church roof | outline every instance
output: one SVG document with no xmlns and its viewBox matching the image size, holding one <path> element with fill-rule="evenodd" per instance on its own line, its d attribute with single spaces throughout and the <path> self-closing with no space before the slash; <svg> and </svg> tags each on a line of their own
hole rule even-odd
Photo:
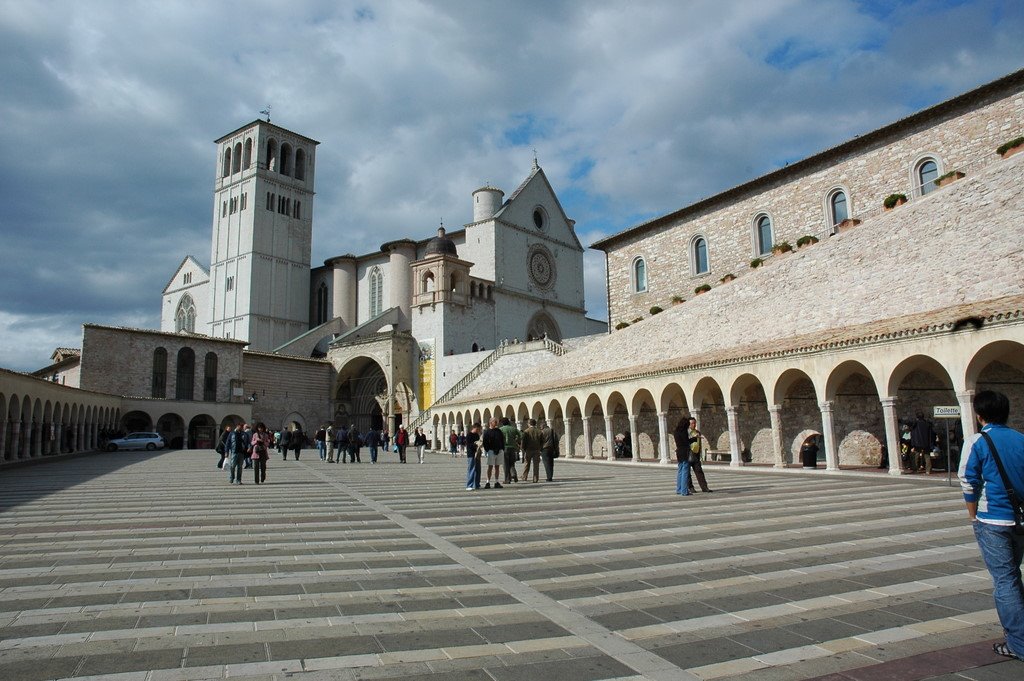
<svg viewBox="0 0 1024 681">
<path fill-rule="evenodd" d="M 445 227 L 439 227 L 437 236 L 429 240 L 425 247 L 423 255 L 424 257 L 437 254 L 444 255 L 449 255 L 458 257 L 458 254 L 455 242 L 451 238 L 446 236 Z"/>
</svg>

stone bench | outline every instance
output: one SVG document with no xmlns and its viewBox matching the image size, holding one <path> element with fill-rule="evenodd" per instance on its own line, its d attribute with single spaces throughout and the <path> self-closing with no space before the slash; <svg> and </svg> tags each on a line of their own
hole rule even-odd
<svg viewBox="0 0 1024 681">
<path fill-rule="evenodd" d="M 711 449 L 705 451 L 706 459 L 704 459 L 712 462 L 716 461 L 731 462 L 731 452 L 728 450 L 709 450 Z"/>
</svg>

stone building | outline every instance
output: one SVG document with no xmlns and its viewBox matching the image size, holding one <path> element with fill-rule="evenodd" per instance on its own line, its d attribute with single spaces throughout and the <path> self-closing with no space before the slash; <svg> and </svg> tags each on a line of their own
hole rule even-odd
<svg viewBox="0 0 1024 681">
<path fill-rule="evenodd" d="M 1024 155 L 1003 157 L 996 148 L 1024 133 L 1024 72 L 1018 72 L 906 119 L 698 203 L 639 225 L 594 244 L 607 252 L 611 318 L 622 329 L 587 343 L 569 344 L 554 354 L 542 346 L 506 356 L 423 415 L 440 434 L 496 415 L 551 419 L 569 456 L 611 457 L 614 435 L 626 435 L 635 459 L 671 460 L 671 430 L 684 415 L 697 415 L 710 452 L 739 466 L 745 461 L 787 466 L 808 436 L 821 439 L 827 467 L 884 465 L 899 474 L 899 456 L 882 456 L 899 450 L 898 424 L 940 406 L 960 407 L 959 424 L 950 421 L 952 439 L 975 428 L 970 397 L 987 386 L 1007 392 L 1016 408 L 1015 425 L 1024 425 L 1024 238 L 1019 228 Z M 902 192 L 910 203 L 884 210 L 883 199 Z M 785 240 L 801 248 L 771 250 Z"/>
</svg>

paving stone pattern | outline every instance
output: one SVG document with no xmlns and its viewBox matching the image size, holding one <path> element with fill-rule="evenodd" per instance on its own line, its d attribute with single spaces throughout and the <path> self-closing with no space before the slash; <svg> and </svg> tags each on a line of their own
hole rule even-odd
<svg viewBox="0 0 1024 681">
<path fill-rule="evenodd" d="M 991 588 L 955 489 L 926 481 L 708 470 L 715 493 L 676 497 L 673 470 L 662 467 L 560 461 L 555 482 L 466 492 L 463 460 L 434 453 L 425 464 L 326 464 L 315 458 L 270 462 L 267 485 L 229 485 L 210 451 L 104 454 L 5 470 L 0 486 L 0 679 L 103 678 L 133 681 L 236 678 L 371 679 L 442 681 L 743 679 L 1022 678 L 1024 664 L 995 657 L 989 645 L 1000 636 L 991 600 Z"/>
</svg>

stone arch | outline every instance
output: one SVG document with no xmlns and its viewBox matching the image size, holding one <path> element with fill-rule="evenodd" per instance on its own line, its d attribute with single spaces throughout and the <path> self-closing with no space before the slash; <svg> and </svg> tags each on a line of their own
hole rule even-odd
<svg viewBox="0 0 1024 681">
<path fill-rule="evenodd" d="M 743 460 L 755 463 L 775 463 L 775 450 L 773 442 L 773 435 L 766 391 L 760 378 L 751 373 L 744 373 L 736 378 L 730 387 L 730 404 L 736 411 L 736 420 L 740 443 L 739 448 Z"/>
<path fill-rule="evenodd" d="M 632 459 L 635 451 L 629 415 L 628 403 L 622 393 L 617 390 L 613 390 L 608 395 L 605 401 L 605 425 L 608 437 L 613 439 L 612 451 L 608 455 L 609 461 L 618 458 Z"/>
<path fill-rule="evenodd" d="M 186 444 L 186 438 L 185 423 L 183 417 L 176 413 L 168 413 L 162 415 L 157 419 L 155 427 L 156 432 L 160 433 L 169 449 L 178 449 L 185 448 Z M 197 448 L 194 443 L 188 442 L 188 448 Z M 213 427 L 216 425 L 211 418 L 209 426 Z M 215 445 L 212 444 L 203 448 L 211 448 Z"/>
<path fill-rule="evenodd" d="M 810 434 L 820 434 L 821 418 L 817 388 L 809 375 L 801 369 L 791 368 L 782 372 L 772 388 L 773 404 L 779 407 L 780 436 L 782 453 L 782 461 L 784 465 L 798 462 L 800 447 Z M 820 450 L 820 455 L 824 456 L 823 446 Z"/>
<path fill-rule="evenodd" d="M 559 326 L 550 314 L 543 310 L 539 310 L 533 315 L 527 325 L 525 337 L 527 341 L 532 340 L 538 340 L 546 337 L 551 340 L 561 342 L 562 338 Z"/>
<path fill-rule="evenodd" d="M 629 408 L 630 424 L 633 435 L 632 449 L 635 460 L 651 459 L 656 460 L 662 456 L 659 434 L 659 427 L 657 402 L 649 388 L 638 388 L 630 399 Z"/>
<path fill-rule="evenodd" d="M 142 431 L 154 431 L 153 424 L 151 415 L 146 412 L 139 410 L 134 410 L 124 414 L 121 421 L 121 428 L 128 433 Z"/>
<path fill-rule="evenodd" d="M 585 444 L 589 445 L 589 454 L 594 458 L 607 458 L 612 456 L 611 443 L 607 437 L 604 418 L 605 412 L 601 399 L 596 393 L 590 393 L 585 400 L 582 418 L 586 421 L 586 425 L 589 441 Z"/>
<path fill-rule="evenodd" d="M 829 469 L 838 466 L 877 466 L 881 459 L 885 428 L 878 387 L 879 383 L 876 376 L 861 362 L 849 359 L 833 368 L 826 381 L 826 400 L 824 409 L 829 412 L 832 423 L 832 434 L 825 432 L 826 456 L 831 445 L 830 437 L 834 438 L 836 454 L 834 461 L 829 461 Z"/>
<path fill-rule="evenodd" d="M 351 359 L 339 368 L 332 393 L 334 400 L 334 411 L 333 424 L 349 426 L 354 424 L 361 434 L 371 428 L 379 430 L 388 429 L 387 418 L 392 412 L 393 407 L 389 402 L 390 389 L 385 371 L 375 358 L 367 356 L 359 356 Z"/>
<path fill-rule="evenodd" d="M 693 398 L 690 410 L 691 415 L 698 419 L 698 427 L 704 437 L 706 449 L 717 451 L 731 452 L 732 450 L 726 411 L 725 395 L 720 385 L 716 379 L 710 376 L 704 376 L 698 380 L 693 389 Z"/>
<path fill-rule="evenodd" d="M 970 360 L 965 371 L 965 384 L 968 390 L 978 391 L 985 390 L 994 390 L 1005 394 L 1010 401 L 1011 407 L 1010 415 L 1007 425 L 1019 430 L 1024 430 L 1024 345 L 1015 341 L 999 340 L 988 344 L 979 349 Z M 973 432 L 973 410 L 968 418 L 965 414 L 963 428 L 969 432 Z"/>
<path fill-rule="evenodd" d="M 539 424 L 539 422 L 545 418 L 545 409 L 543 405 L 540 401 L 536 401 L 532 406 L 530 412 L 531 418 L 537 420 Z"/>
<path fill-rule="evenodd" d="M 564 409 L 565 436 L 563 440 L 562 450 L 565 456 L 570 457 L 582 456 L 586 455 L 582 425 L 582 410 L 578 398 L 571 395 L 566 401 Z"/>
</svg>

